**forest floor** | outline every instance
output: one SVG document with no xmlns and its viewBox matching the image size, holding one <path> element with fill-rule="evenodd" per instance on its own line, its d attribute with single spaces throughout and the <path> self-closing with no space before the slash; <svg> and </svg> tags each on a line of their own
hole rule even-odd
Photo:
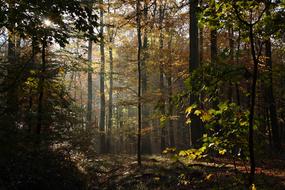
<svg viewBox="0 0 285 190">
<path fill-rule="evenodd" d="M 97 190 L 106 189 L 114 190 L 115 189 L 128 189 L 133 190 L 138 189 L 142 190 L 147 189 L 163 190 L 182 189 L 192 190 L 197 189 L 201 190 L 214 189 L 246 189 L 248 166 L 241 162 L 236 162 L 234 167 L 233 161 L 225 158 L 217 158 L 206 161 L 205 160 L 195 161 L 188 161 L 184 159 L 175 160 L 165 156 L 155 156 L 143 157 L 142 168 L 137 166 L 136 158 L 129 155 L 106 155 L 94 160 L 89 160 L 89 164 L 85 165 L 85 170 L 82 166 L 81 169 L 88 173 L 89 189 Z M 278 158 L 274 159 L 265 159 L 257 163 L 256 174 L 256 181 L 255 183 L 256 189 L 285 190 L 285 160 Z"/>
<path fill-rule="evenodd" d="M 142 166 L 138 167 L 135 155 L 121 155 L 115 154 L 101 155 L 86 151 L 80 150 L 60 148 L 57 151 L 43 143 L 40 146 L 33 141 L 27 141 L 28 138 L 19 133 L 17 138 L 14 137 L 18 134 L 10 132 L 6 133 L 0 131 L 0 136 L 6 138 L 0 138 L 0 190 L 109 190 L 184 190 L 212 190 L 216 189 L 233 190 L 239 190 L 246 189 L 249 168 L 248 165 L 237 161 L 234 166 L 233 160 L 224 157 L 206 158 L 199 160 L 191 161 L 184 158 L 175 159 L 170 155 L 143 156 L 142 160 Z M 285 157 L 284 156 L 263 158 L 257 157 L 256 179 L 255 184 L 257 190 L 285 190 Z"/>
</svg>

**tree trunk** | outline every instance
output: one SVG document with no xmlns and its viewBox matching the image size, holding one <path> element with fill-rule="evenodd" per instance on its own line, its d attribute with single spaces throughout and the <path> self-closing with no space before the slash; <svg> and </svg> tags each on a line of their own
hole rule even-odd
<svg viewBox="0 0 285 190">
<path fill-rule="evenodd" d="M 114 38 L 113 33 L 110 28 L 111 27 L 108 27 L 109 45 L 109 94 L 108 111 L 109 115 L 108 118 L 107 137 L 106 148 L 109 153 L 111 150 L 111 133 L 112 127 L 113 109 L 113 50 L 112 46 L 114 42 Z M 110 15 L 110 4 L 108 0 L 108 12 Z"/>
<path fill-rule="evenodd" d="M 250 98 L 250 105 L 249 124 L 249 135 L 248 140 L 249 144 L 250 164 L 251 169 L 250 167 L 249 185 L 251 185 L 254 183 L 255 169 L 255 164 L 254 145 L 254 133 L 253 129 L 254 121 L 254 110 L 255 106 L 256 90 L 257 77 L 258 69 L 258 60 L 256 56 L 254 41 L 253 26 L 254 25 L 249 25 L 249 34 L 251 49 L 251 53 L 254 65 L 253 68 L 253 73 L 251 89 Z"/>
<path fill-rule="evenodd" d="M 101 63 L 100 68 L 100 117 L 99 121 L 100 135 L 100 151 L 101 153 L 105 153 L 107 150 L 106 151 L 105 132 L 105 84 L 104 86 L 105 80 L 105 57 L 104 30 L 104 22 L 103 13 L 104 11 L 102 5 L 103 7 L 103 0 L 100 0 L 100 44 Z"/>
<path fill-rule="evenodd" d="M 169 137 L 169 143 L 170 147 L 175 147 L 174 129 L 173 121 L 172 119 L 173 111 L 172 94 L 172 34 L 171 32 L 170 37 L 168 44 L 168 50 L 170 51 L 169 55 L 170 54 L 168 61 L 167 79 L 168 97 L 168 114 L 167 112 L 168 117 L 168 121 Z"/>
<path fill-rule="evenodd" d="M 148 90 L 147 83 L 147 68 L 146 64 L 149 57 L 148 48 L 148 27 L 146 23 L 147 23 L 148 19 L 148 5 L 146 0 L 144 2 L 143 14 L 144 16 L 145 25 L 144 27 L 142 51 L 141 68 L 141 91 L 143 99 L 144 100 L 142 105 L 142 128 L 146 131 L 147 131 L 142 137 L 142 154 L 151 154 L 151 143 L 150 134 L 148 128 L 150 128 L 149 119 L 149 107 L 148 102 L 146 99 L 146 94 Z"/>
<path fill-rule="evenodd" d="M 92 106 L 93 96 L 92 91 L 93 93 L 92 86 L 93 88 L 92 79 L 92 75 L 93 71 L 92 66 L 92 41 L 93 40 L 89 39 L 88 46 L 88 82 L 88 93 L 87 112 L 87 126 L 90 127 L 91 127 L 92 123 Z"/>
<path fill-rule="evenodd" d="M 198 21 L 197 17 L 198 9 L 198 0 L 189 1 L 190 5 L 189 13 L 190 15 L 190 25 L 189 29 L 190 37 L 190 47 L 189 66 L 189 70 L 190 74 L 196 69 L 200 66 L 199 59 L 198 38 Z M 201 120 L 200 120 L 198 116 L 192 114 L 191 119 L 191 139 L 192 145 L 197 145 L 199 140 L 202 136 L 203 133 Z M 198 103 L 198 97 L 195 95 L 191 93 L 190 98 L 190 104 Z"/>
<path fill-rule="evenodd" d="M 136 15 L 137 33 L 138 43 L 137 56 L 138 82 L 138 106 L 137 104 L 138 110 L 138 128 L 137 141 L 138 139 L 137 148 L 137 161 L 139 166 L 141 166 L 141 133 L 142 125 L 141 110 L 142 112 L 141 105 L 141 50 L 142 46 L 141 33 L 141 9 L 140 0 L 136 0 Z"/>
<path fill-rule="evenodd" d="M 239 64 L 240 48 L 241 33 L 239 29 L 237 43 L 236 63 L 238 66 Z M 240 94 L 239 85 L 236 81 L 235 85 L 236 99 L 236 101 L 238 106 L 241 106 Z"/>
<path fill-rule="evenodd" d="M 229 45 L 230 55 L 230 63 L 233 64 L 234 62 L 234 33 L 233 28 L 231 25 L 228 30 Z M 233 100 L 233 85 L 231 81 L 229 81 L 228 94 L 228 98 L 231 103 Z"/>
<path fill-rule="evenodd" d="M 109 88 L 109 99 L 108 110 L 109 114 L 108 121 L 108 135 L 107 148 L 109 151 L 111 142 L 110 136 L 112 128 L 113 109 L 113 50 L 110 44 L 109 49 L 109 58 L 110 60 L 109 65 L 110 69 L 109 78 L 110 76 L 109 83 L 110 87 Z M 113 43 L 113 41 L 111 37 L 110 38 L 110 43 Z"/>
<path fill-rule="evenodd" d="M 165 101 L 164 96 L 165 96 L 164 77 L 164 71 L 163 66 L 164 68 L 163 62 L 164 64 L 163 47 L 163 42 L 164 38 L 163 33 L 163 28 L 164 10 L 161 4 L 159 7 L 159 33 L 160 31 L 159 38 L 159 50 L 161 58 L 160 56 L 159 59 L 159 73 L 160 77 L 159 86 L 161 95 L 160 104 L 160 113 L 162 118 L 160 118 L 161 136 L 160 135 L 161 143 L 161 153 L 166 147 L 166 128 L 164 119 L 161 119 L 165 117 Z"/>
</svg>

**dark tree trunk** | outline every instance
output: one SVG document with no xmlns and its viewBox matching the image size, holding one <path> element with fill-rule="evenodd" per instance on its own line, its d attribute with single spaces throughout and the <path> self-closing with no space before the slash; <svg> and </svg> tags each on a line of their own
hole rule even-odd
<svg viewBox="0 0 285 190">
<path fill-rule="evenodd" d="M 163 33 L 163 25 L 164 13 L 164 9 L 162 5 L 160 5 L 159 8 L 159 33 L 160 31 L 159 40 L 159 49 L 161 58 L 160 56 L 159 60 L 159 76 L 160 74 L 159 86 L 161 95 L 160 104 L 160 112 L 162 117 L 165 117 L 165 96 L 164 77 L 164 68 L 163 70 L 164 65 L 163 46 L 164 45 L 163 42 L 164 38 Z M 160 124 L 161 130 L 161 137 L 160 135 L 161 143 L 161 151 L 165 150 L 166 146 L 166 130 L 165 121 L 162 121 L 162 119 L 159 120 L 161 120 Z"/>
<path fill-rule="evenodd" d="M 136 0 L 136 15 L 137 33 L 138 43 L 137 56 L 137 60 L 138 78 L 138 106 L 137 104 L 138 110 L 138 128 L 137 141 L 138 139 L 137 146 L 137 161 L 139 166 L 141 166 L 141 134 L 142 124 L 141 111 L 142 113 L 141 104 L 141 51 L 142 47 L 141 32 L 141 9 L 140 0 Z"/>
<path fill-rule="evenodd" d="M 240 48 L 240 40 L 241 38 L 240 29 L 238 33 L 237 46 L 236 60 L 236 64 L 239 65 Z M 239 85 L 236 81 L 235 86 L 236 97 L 237 105 L 240 106 L 241 106 L 240 95 Z"/>
<path fill-rule="evenodd" d="M 254 25 L 249 25 L 249 34 L 251 49 L 251 53 L 254 65 L 253 68 L 253 73 L 251 89 L 250 98 L 250 105 L 249 124 L 249 135 L 248 139 L 249 145 L 250 163 L 251 169 L 250 167 L 249 185 L 253 184 L 254 183 L 255 171 L 255 164 L 254 145 L 254 132 L 253 128 L 254 122 L 254 111 L 255 107 L 256 89 L 257 78 L 258 68 L 258 60 L 256 56 L 254 41 L 253 26 Z"/>
<path fill-rule="evenodd" d="M 190 15 L 190 26 L 189 30 L 190 36 L 190 47 L 189 68 L 189 72 L 191 73 L 200 66 L 199 59 L 198 38 L 198 21 L 197 17 L 198 9 L 198 0 L 192 0 L 194 1 L 189 1 L 190 5 L 189 13 Z M 203 133 L 201 120 L 200 120 L 198 116 L 192 114 L 191 119 L 191 139 L 192 145 L 197 145 Z M 190 98 L 190 104 L 198 103 L 198 97 L 195 95 L 191 93 Z"/>
<path fill-rule="evenodd" d="M 230 53 L 230 64 L 234 64 L 234 33 L 233 28 L 231 25 L 228 30 L 229 47 Z M 228 99 L 231 103 L 233 100 L 233 84 L 230 80 L 229 82 L 228 93 Z"/>
<path fill-rule="evenodd" d="M 111 132 L 112 128 L 113 108 L 113 50 L 112 46 L 114 42 L 114 38 L 113 33 L 110 28 L 111 27 L 108 27 L 109 45 L 109 70 L 110 68 L 109 75 L 109 96 L 108 111 L 109 115 L 108 118 L 107 137 L 106 147 L 109 153 L 111 150 Z M 108 13 L 110 13 L 110 4 L 108 0 Z"/>
<path fill-rule="evenodd" d="M 92 123 L 92 109 L 93 93 L 92 95 L 93 90 L 92 78 L 93 69 L 92 68 L 92 41 L 93 40 L 89 39 L 88 46 L 88 82 L 87 80 L 88 86 L 88 92 L 87 112 L 87 126 L 90 127 Z"/>
<path fill-rule="evenodd" d="M 148 27 L 146 23 L 147 23 L 148 17 L 148 6 L 147 1 L 144 1 L 144 5 L 143 12 L 145 24 L 144 29 L 143 41 L 142 48 L 141 70 L 141 87 L 142 99 L 144 100 L 142 105 L 142 128 L 146 130 L 147 131 L 151 131 L 147 129 L 150 128 L 149 119 L 149 108 L 148 102 L 146 99 L 146 94 L 148 90 L 147 81 L 147 66 L 146 64 L 149 57 L 148 48 Z M 151 154 L 151 143 L 150 134 L 151 133 L 147 132 L 142 136 L 142 154 Z"/>
<path fill-rule="evenodd" d="M 168 54 L 170 54 L 167 65 L 168 66 L 167 75 L 167 79 L 168 97 L 168 114 L 167 112 L 168 117 L 168 121 L 169 137 L 169 143 L 170 147 L 175 147 L 175 143 L 174 132 L 173 117 L 172 119 L 173 111 L 172 94 L 172 34 L 171 32 L 170 37 L 168 44 L 168 49 L 170 53 Z"/>
<path fill-rule="evenodd" d="M 103 16 L 104 16 L 103 4 L 103 0 L 99 0 L 101 1 L 99 2 L 101 6 L 100 9 L 100 52 L 101 56 L 100 75 L 100 117 L 99 121 L 100 135 L 100 151 L 101 153 L 105 153 L 106 152 L 105 131 L 105 54 L 104 31 L 104 20 Z"/>
</svg>

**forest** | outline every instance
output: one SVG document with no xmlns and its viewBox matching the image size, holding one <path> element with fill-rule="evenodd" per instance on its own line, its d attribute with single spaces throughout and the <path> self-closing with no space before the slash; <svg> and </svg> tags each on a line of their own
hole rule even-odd
<svg viewBox="0 0 285 190">
<path fill-rule="evenodd" d="M 285 190 L 285 0 L 0 0 L 0 190 L 177 190 Z"/>
</svg>

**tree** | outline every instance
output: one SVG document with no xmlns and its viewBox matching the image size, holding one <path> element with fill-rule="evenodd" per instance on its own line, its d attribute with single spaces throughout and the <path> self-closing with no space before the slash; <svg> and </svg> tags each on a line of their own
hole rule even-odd
<svg viewBox="0 0 285 190">
<path fill-rule="evenodd" d="M 196 0 L 192 0 L 194 1 L 189 1 L 190 5 L 189 13 L 190 17 L 190 25 L 189 30 L 190 40 L 190 44 L 189 65 L 189 69 L 190 75 L 194 70 L 198 68 L 200 63 L 199 61 L 200 57 L 199 58 L 198 38 L 198 21 L 197 17 L 198 11 L 198 1 Z M 201 122 L 198 116 L 192 115 L 191 120 L 191 137 L 192 145 L 197 145 L 197 144 L 199 140 L 202 136 L 202 129 Z M 197 104 L 198 102 L 198 97 L 192 94 L 190 96 L 190 104 Z"/>
<path fill-rule="evenodd" d="M 161 133 L 161 151 L 164 151 L 166 147 L 166 132 L 165 119 L 161 119 L 165 117 L 165 101 L 164 97 L 165 95 L 164 76 L 164 68 L 163 70 L 164 64 L 164 60 L 163 62 L 164 57 L 162 57 L 163 53 L 164 38 L 163 33 L 163 23 L 165 11 L 165 6 L 162 5 L 162 2 L 159 6 L 159 51 L 161 56 L 159 59 L 159 78 L 160 78 L 159 82 L 159 86 L 161 95 L 161 99 L 159 103 L 160 105 L 160 109 L 161 117 L 160 121 Z"/>
<path fill-rule="evenodd" d="M 99 121 L 100 135 L 100 152 L 102 153 L 106 152 L 106 147 L 105 128 L 105 104 L 105 51 L 104 32 L 104 17 L 103 0 L 100 0 L 100 53 L 101 57 L 100 74 L 100 117 Z"/>
<path fill-rule="evenodd" d="M 108 113 L 109 113 L 108 120 L 108 128 L 107 126 L 108 134 L 106 146 L 108 151 L 109 150 L 110 152 L 111 142 L 111 133 L 113 121 L 113 67 L 114 69 L 113 60 L 113 47 L 115 35 L 115 33 L 114 29 L 111 29 L 111 26 L 108 26 L 107 31 L 108 29 L 109 45 L 109 84 L 109 94 Z M 109 0 L 108 3 L 108 14 L 111 14 L 111 10 L 110 12 L 111 6 Z M 115 23 L 109 23 L 109 25 L 113 24 Z"/>
<path fill-rule="evenodd" d="M 92 90 L 93 92 L 92 77 L 93 70 L 92 67 L 92 41 L 90 38 L 88 41 L 88 73 L 88 82 L 87 80 L 88 88 L 88 93 L 87 98 L 88 96 L 87 111 L 87 125 L 90 127 L 92 124 L 92 113 L 93 97 Z"/>
<path fill-rule="evenodd" d="M 249 111 L 250 109 L 249 120 L 249 133 L 248 140 L 250 159 L 250 164 L 251 168 L 250 169 L 249 182 L 249 186 L 253 186 L 251 185 L 254 184 L 255 170 L 255 163 L 254 142 L 254 132 L 253 128 L 254 122 L 255 107 L 256 91 L 257 76 L 258 72 L 259 56 L 256 52 L 255 46 L 254 31 L 254 27 L 260 20 L 268 7 L 266 5 L 265 8 L 259 14 L 258 19 L 254 21 L 252 17 L 253 9 L 259 8 L 260 4 L 259 3 L 255 4 L 257 2 L 252 2 L 254 3 L 250 6 L 250 10 L 251 14 L 250 17 L 250 21 L 247 21 L 242 18 L 239 8 L 236 3 L 235 5 L 234 3 L 234 7 L 236 15 L 239 21 L 246 26 L 248 30 L 248 34 L 247 34 L 250 40 L 250 47 L 253 64 L 253 72 L 250 95 L 250 104 Z"/>
<path fill-rule="evenodd" d="M 87 126 L 90 127 L 92 126 L 92 121 L 93 103 L 93 78 L 92 80 L 93 66 L 92 61 L 93 48 L 92 44 L 93 42 L 92 37 L 93 39 L 93 29 L 91 26 L 89 29 L 88 49 L 88 67 L 87 86 L 87 99 L 88 97 L 87 104 Z M 87 6 L 93 7 L 93 3 L 88 1 Z M 88 19 L 90 18 L 91 20 L 92 10 L 89 12 Z"/>
<path fill-rule="evenodd" d="M 138 122 L 137 145 L 137 157 L 138 165 L 141 166 L 141 139 L 142 121 L 142 116 L 141 97 L 141 52 L 142 48 L 141 31 L 141 5 L 140 0 L 136 0 L 136 18 L 137 36 L 138 41 L 137 54 L 137 63 L 138 81 L 137 91 L 138 90 L 137 98 L 138 104 L 137 102 L 138 114 Z"/>
<path fill-rule="evenodd" d="M 149 90 L 148 89 L 148 81 L 147 64 L 149 57 L 149 45 L 148 36 L 149 32 L 148 19 L 148 14 L 149 10 L 148 5 L 149 7 L 148 1 L 144 0 L 144 6 L 142 11 L 143 13 L 143 18 L 144 24 L 143 29 L 143 39 L 142 48 L 141 69 L 141 86 L 142 100 L 144 100 L 142 106 L 142 127 L 145 131 L 149 131 L 150 127 L 149 116 L 149 109 L 148 101 L 146 101 L 146 95 Z M 149 132 L 145 132 L 142 137 L 142 153 L 145 154 L 151 154 L 151 145 L 150 134 Z"/>
</svg>

